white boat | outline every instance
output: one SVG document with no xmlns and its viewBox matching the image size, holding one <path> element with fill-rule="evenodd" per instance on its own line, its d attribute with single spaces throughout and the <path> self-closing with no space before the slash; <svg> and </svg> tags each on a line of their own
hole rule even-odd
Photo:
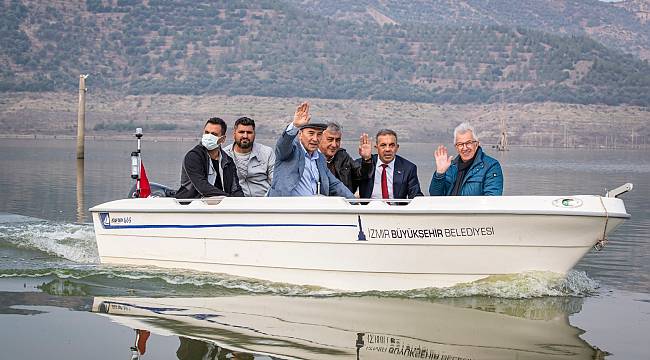
<svg viewBox="0 0 650 360">
<path fill-rule="evenodd" d="M 627 184 L 606 196 L 582 195 L 574 196 L 418 197 L 400 206 L 377 200 L 364 204 L 336 197 L 242 198 L 197 199 L 184 203 L 172 198 L 125 199 L 108 202 L 91 208 L 100 259 L 102 263 L 158 266 L 221 273 L 276 282 L 316 286 L 347 291 L 396 290 L 451 286 L 496 275 L 543 271 L 565 274 L 593 247 L 602 245 L 608 234 L 629 217 L 622 200 L 615 196 L 632 188 Z"/>
<path fill-rule="evenodd" d="M 194 358 L 217 358 L 201 355 L 218 353 L 220 358 L 254 358 L 234 356 L 243 353 L 255 355 L 255 359 L 281 358 L 286 359 L 483 359 L 602 359 L 606 353 L 595 348 L 579 337 L 584 331 L 571 325 L 568 315 L 581 309 L 583 298 L 544 298 L 521 300 L 486 298 L 434 299 L 421 300 L 378 297 L 342 297 L 322 298 L 267 296 L 229 296 L 212 298 L 118 298 L 96 297 L 93 302 L 92 311 L 130 328 L 150 331 L 155 334 L 180 337 L 178 353 L 200 354 Z M 153 341 L 148 347 L 151 353 L 159 349 Z"/>
</svg>

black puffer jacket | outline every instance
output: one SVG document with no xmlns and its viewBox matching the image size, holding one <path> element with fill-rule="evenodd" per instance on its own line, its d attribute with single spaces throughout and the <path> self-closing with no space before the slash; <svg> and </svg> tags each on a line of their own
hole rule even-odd
<svg viewBox="0 0 650 360">
<path fill-rule="evenodd" d="M 222 149 L 220 155 L 222 159 L 221 163 L 223 178 L 224 191 L 220 190 L 208 182 L 208 176 L 211 160 L 209 156 L 208 151 L 202 144 L 197 145 L 186 154 L 181 171 L 181 186 L 174 197 L 181 199 L 188 199 L 215 196 L 230 196 L 243 197 L 244 195 L 238 180 L 237 171 L 234 161 Z"/>
<path fill-rule="evenodd" d="M 332 161 L 336 170 L 336 177 L 353 193 L 355 193 L 361 180 L 369 178 L 372 175 L 373 165 L 372 161 L 366 162 L 361 159 L 353 160 L 351 156 L 347 153 L 345 149 L 341 148 L 334 154 Z"/>
</svg>

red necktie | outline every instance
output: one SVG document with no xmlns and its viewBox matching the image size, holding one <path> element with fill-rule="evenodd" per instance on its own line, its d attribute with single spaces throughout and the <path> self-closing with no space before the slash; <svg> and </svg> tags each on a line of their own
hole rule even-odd
<svg viewBox="0 0 650 360">
<path fill-rule="evenodd" d="M 389 199 L 389 195 L 387 179 L 387 173 L 386 169 L 388 165 L 389 164 L 381 164 L 382 168 L 381 181 L 382 199 Z"/>
</svg>

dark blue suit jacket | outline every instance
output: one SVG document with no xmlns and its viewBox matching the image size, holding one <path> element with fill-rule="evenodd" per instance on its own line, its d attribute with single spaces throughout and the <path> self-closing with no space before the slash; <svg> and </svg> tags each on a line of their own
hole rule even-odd
<svg viewBox="0 0 650 360">
<path fill-rule="evenodd" d="M 411 199 L 417 196 L 424 196 L 421 191 L 417 173 L 417 166 L 409 161 L 396 154 L 395 167 L 393 174 L 393 198 L 398 199 Z M 361 182 L 359 188 L 360 198 L 370 198 L 372 194 L 374 185 L 375 171 L 378 159 L 376 154 L 372 156 L 373 166 L 370 178 Z"/>
</svg>

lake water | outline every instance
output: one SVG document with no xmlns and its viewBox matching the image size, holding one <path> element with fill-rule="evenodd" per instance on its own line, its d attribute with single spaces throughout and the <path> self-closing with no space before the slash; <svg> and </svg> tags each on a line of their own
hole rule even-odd
<svg viewBox="0 0 650 360">
<path fill-rule="evenodd" d="M 632 218 L 611 235 L 604 251 L 591 251 L 565 279 L 549 274 L 527 274 L 450 288 L 387 293 L 343 294 L 315 288 L 275 284 L 206 273 L 99 265 L 88 207 L 125 196 L 130 186 L 130 155 L 136 141 L 87 141 L 85 162 L 75 160 L 75 141 L 0 139 L 0 188 L 4 189 L 0 204 L 0 346 L 4 358 L 126 359 L 131 356 L 137 329 L 151 331 L 144 358 L 213 359 L 245 358 L 396 359 L 422 358 L 439 359 L 644 359 L 650 358 L 650 206 L 650 154 L 642 151 L 516 148 L 496 155 L 505 170 L 505 195 L 557 195 L 598 194 L 627 182 L 634 182 L 635 190 L 622 196 Z M 194 142 L 147 142 L 145 137 L 142 155 L 150 180 L 178 187 L 181 159 Z M 402 144 L 399 153 L 418 165 L 422 189 L 426 193 L 433 169 L 431 144 Z"/>
</svg>

